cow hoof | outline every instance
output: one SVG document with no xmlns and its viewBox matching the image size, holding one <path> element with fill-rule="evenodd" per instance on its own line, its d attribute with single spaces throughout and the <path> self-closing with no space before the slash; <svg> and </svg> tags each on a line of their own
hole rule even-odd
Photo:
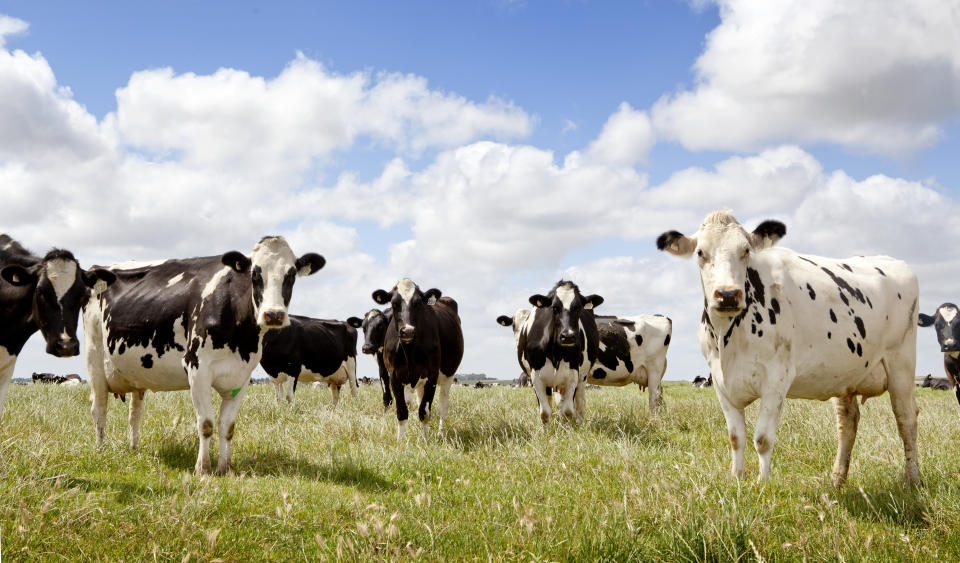
<svg viewBox="0 0 960 563">
<path fill-rule="evenodd" d="M 221 468 L 219 465 L 215 474 L 218 476 L 234 476 L 234 472 L 232 467 L 228 466 Z"/>
<path fill-rule="evenodd" d="M 834 473 L 831 476 L 831 482 L 834 488 L 842 488 L 846 484 L 847 480 L 847 476 Z"/>
<path fill-rule="evenodd" d="M 209 461 L 204 462 L 198 461 L 195 465 L 194 471 L 196 475 L 209 475 L 211 472 L 211 467 Z"/>
</svg>

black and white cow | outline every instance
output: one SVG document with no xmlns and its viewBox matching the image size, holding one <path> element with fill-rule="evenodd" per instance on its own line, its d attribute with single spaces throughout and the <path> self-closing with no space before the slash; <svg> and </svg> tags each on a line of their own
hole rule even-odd
<svg viewBox="0 0 960 563">
<path fill-rule="evenodd" d="M 692 383 L 695 387 L 700 388 L 712 387 L 713 385 L 712 373 L 705 378 L 699 375 L 695 377 Z"/>
<path fill-rule="evenodd" d="M 536 308 L 527 316 L 519 312 L 512 320 L 517 341 L 518 360 L 523 370 L 528 373 L 539 403 L 541 420 L 545 429 L 551 416 L 552 406 L 551 388 L 562 393 L 558 407 L 567 419 L 582 420 L 585 408 L 585 385 L 599 354 L 599 335 L 592 310 L 604 301 L 599 295 L 583 296 L 574 282 L 560 280 L 546 296 L 538 294 L 532 295 L 528 301 Z"/>
<path fill-rule="evenodd" d="M 337 406 L 341 386 L 348 385 L 353 396 L 358 394 L 356 375 L 356 350 L 357 332 L 353 327 L 342 321 L 317 319 L 298 315 L 288 315 L 289 326 L 268 331 L 263 335 L 263 351 L 260 364 L 273 381 L 279 402 L 285 397 L 288 403 L 293 404 L 296 381 L 305 383 L 320 382 L 328 384 L 332 393 L 332 405 Z"/>
<path fill-rule="evenodd" d="M 661 381 L 666 369 L 666 356 L 672 333 L 672 323 L 670 319 L 661 315 L 615 316 L 594 315 L 599 339 L 597 360 L 587 378 L 587 383 L 602 386 L 624 386 L 636 382 L 641 389 L 649 389 L 649 408 L 652 413 L 660 406 L 662 393 Z M 523 324 L 529 321 L 531 312 L 527 309 L 519 309 L 513 317 L 499 316 L 497 322 L 503 326 L 513 326 L 515 342 L 519 349 L 520 335 Z"/>
<path fill-rule="evenodd" d="M 389 375 L 384 362 L 384 341 L 388 325 L 392 322 L 393 309 L 389 307 L 382 310 L 373 309 L 368 312 L 362 320 L 356 317 L 349 318 L 347 322 L 355 328 L 362 328 L 364 335 L 364 344 L 362 348 L 362 353 L 375 356 L 379 371 L 379 377 L 383 392 L 382 399 L 385 413 L 393 401 Z"/>
<path fill-rule="evenodd" d="M 950 380 L 944 378 L 933 378 L 931 373 L 927 375 L 919 386 L 923 388 L 929 388 L 935 390 L 950 390 L 956 387 Z"/>
<path fill-rule="evenodd" d="M 675 231 L 665 232 L 657 240 L 657 248 L 678 256 L 697 255 L 705 306 L 700 326 L 699 341 L 714 378 L 714 386 L 726 420 L 732 455 L 732 474 L 743 477 L 746 434 L 744 407 L 760 398 L 761 404 L 753 441 L 759 456 L 761 481 L 770 477 L 772 452 L 784 398 L 833 399 L 836 411 L 839 445 L 831 478 L 837 487 L 845 483 L 859 419 L 857 394 L 865 399 L 888 391 L 905 453 L 905 479 L 910 483 L 920 480 L 917 452 L 917 409 L 914 397 L 918 285 L 916 277 L 906 263 L 883 256 L 836 259 L 800 254 L 785 248 L 771 248 L 787 231 L 779 221 L 764 221 L 752 232 L 747 232 L 730 212 L 720 211 L 709 214 L 695 234 L 689 237 Z"/>
<path fill-rule="evenodd" d="M 953 386 L 958 402 L 960 402 L 960 311 L 957 306 L 952 303 L 943 303 L 937 310 L 933 316 L 918 314 L 918 325 L 924 327 L 935 326 L 937 335 L 944 357 L 944 367 L 948 379 Z"/>
<path fill-rule="evenodd" d="M 95 268 L 85 272 L 68 250 L 53 249 L 42 258 L 32 254 L 8 235 L 0 234 L 0 296 L 0 415 L 2 415 L 5 396 L 14 371 L 17 357 L 29 338 L 39 330 L 46 342 L 46 353 L 60 357 L 75 357 L 79 352 L 76 330 L 80 310 L 90 294 L 102 291 L 114 280 L 114 275 L 104 270 Z"/>
<path fill-rule="evenodd" d="M 131 447 L 137 447 L 145 391 L 191 391 L 200 445 L 195 469 L 196 473 L 210 473 L 209 442 L 215 428 L 211 395 L 214 390 L 222 397 L 218 428 L 220 453 L 216 471 L 222 474 L 230 471 L 230 444 L 234 435 L 236 417 L 252 372 L 262 355 L 262 337 L 266 331 L 288 325 L 287 311 L 296 277 L 315 273 L 326 263 L 321 255 L 309 253 L 297 258 L 283 237 L 264 237 L 254 248 L 250 257 L 236 251 L 217 256 L 146 263 L 122 263 L 109 267 L 118 280 L 84 307 L 85 348 L 97 445 L 104 443 L 107 401 L 110 393 L 134 395 L 129 414 Z"/>
<path fill-rule="evenodd" d="M 405 424 L 409 415 L 408 404 L 413 402 L 412 394 L 415 389 L 419 396 L 419 419 L 426 434 L 435 393 L 439 392 L 437 415 L 440 420 L 438 431 L 442 433 L 445 418 L 449 405 L 449 392 L 463 355 L 464 345 L 457 302 L 449 297 L 441 297 L 441 291 L 435 288 L 422 292 L 412 280 L 404 277 L 390 292 L 380 289 L 371 295 L 378 304 L 392 306 L 392 319 L 388 324 L 384 339 L 383 357 L 393 395 L 397 399 L 398 437 L 403 438 Z"/>
</svg>

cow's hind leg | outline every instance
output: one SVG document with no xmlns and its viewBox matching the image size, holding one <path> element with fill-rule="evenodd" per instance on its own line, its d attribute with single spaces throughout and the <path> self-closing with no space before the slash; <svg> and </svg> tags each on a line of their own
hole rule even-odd
<svg viewBox="0 0 960 563">
<path fill-rule="evenodd" d="M 281 373 L 276 377 L 271 379 L 275 390 L 276 396 L 278 403 L 282 403 L 284 396 L 284 388 L 283 384 L 286 379 L 285 375 Z"/>
<path fill-rule="evenodd" d="M 905 359 L 897 357 L 882 360 L 887 373 L 888 388 L 892 407 L 904 448 L 905 462 L 905 479 L 908 484 L 915 484 L 920 482 L 920 475 L 918 461 L 917 438 L 917 421 L 918 409 L 915 401 L 914 390 L 915 357 Z"/>
<path fill-rule="evenodd" d="M 199 442 L 198 456 L 195 466 L 195 474 L 209 474 L 211 470 L 209 445 L 214 429 L 211 386 L 209 377 L 202 377 L 195 368 L 190 368 L 188 372 L 188 379 L 191 389 L 191 397 L 195 412 Z"/>
<path fill-rule="evenodd" d="M 398 425 L 397 436 L 400 441 L 404 438 L 404 428 L 409 415 L 408 403 L 406 395 L 406 387 L 399 379 L 398 375 L 395 371 L 390 377 L 390 381 L 393 394 L 396 398 L 396 410 Z"/>
<path fill-rule="evenodd" d="M 359 388 L 356 376 L 356 357 L 348 357 L 345 363 L 345 367 L 348 378 L 348 383 L 351 392 L 351 396 L 355 398 L 358 397 L 359 392 Z"/>
<path fill-rule="evenodd" d="M 332 395 L 332 401 L 331 406 L 336 407 L 339 401 L 340 395 L 340 385 L 334 383 L 330 383 L 329 385 Z"/>
<path fill-rule="evenodd" d="M 222 403 L 220 409 L 218 425 L 219 449 L 219 455 L 216 472 L 219 476 L 232 473 L 231 456 L 231 445 L 235 434 L 238 412 L 246 391 L 246 384 L 237 391 L 221 392 Z"/>
<path fill-rule="evenodd" d="M 768 389 L 761 398 L 760 412 L 754 434 L 754 445 L 758 455 L 760 472 L 759 477 L 760 481 L 768 480 L 771 476 L 772 456 L 779 422 L 786 393 L 786 389 Z"/>
<path fill-rule="evenodd" d="M 4 400 L 14 371 L 16 360 L 16 356 L 8 355 L 4 349 L 0 349 L 0 417 L 2 417 Z"/>
<path fill-rule="evenodd" d="M 444 430 L 445 418 L 447 414 L 449 406 L 449 397 L 450 391 L 453 381 L 453 376 L 448 376 L 441 373 L 438 383 L 438 394 L 437 415 L 439 419 L 438 435 L 442 435 Z"/>
<path fill-rule="evenodd" d="M 649 366 L 649 370 L 646 365 L 640 369 L 647 370 L 649 413 L 653 414 L 657 412 L 663 404 L 662 393 L 662 378 L 665 373 L 667 361 L 665 356 L 662 361 Z"/>
<path fill-rule="evenodd" d="M 851 394 L 843 397 L 836 397 L 832 399 L 835 407 L 837 424 L 838 440 L 838 449 L 832 473 L 832 482 L 835 487 L 842 487 L 846 482 L 849 468 L 851 452 L 855 442 L 860 415 L 856 395 Z"/>
<path fill-rule="evenodd" d="M 424 436 L 427 436 L 429 428 L 429 421 L 436 392 L 438 375 L 430 375 L 427 379 L 423 387 L 423 394 L 420 402 L 418 414 L 422 425 Z"/>
<path fill-rule="evenodd" d="M 133 391 L 128 418 L 130 447 L 135 450 L 138 446 L 140 426 L 144 407 L 145 391 Z"/>
<path fill-rule="evenodd" d="M 532 385 L 538 401 L 541 420 L 545 430 L 551 416 L 551 405 L 552 401 L 547 392 L 547 388 L 542 380 L 539 376 L 535 370 L 532 377 Z"/>
<path fill-rule="evenodd" d="M 729 441 L 731 449 L 731 472 L 733 476 L 739 479 L 744 477 L 745 473 L 745 464 L 744 460 L 746 433 L 746 426 L 744 414 L 744 410 L 733 406 L 725 397 L 717 386 L 716 393 L 726 420 Z"/>
</svg>

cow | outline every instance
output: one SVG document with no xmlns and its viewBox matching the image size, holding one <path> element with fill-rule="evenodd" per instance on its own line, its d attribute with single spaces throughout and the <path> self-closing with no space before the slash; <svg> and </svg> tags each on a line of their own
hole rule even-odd
<svg viewBox="0 0 960 563">
<path fill-rule="evenodd" d="M 831 399 L 835 406 L 839 445 L 831 477 L 835 487 L 845 484 L 859 420 L 858 395 L 865 399 L 888 391 L 905 453 L 905 479 L 909 484 L 920 481 L 917 451 L 917 410 L 913 388 L 916 354 L 918 284 L 916 276 L 905 262 L 882 256 L 836 259 L 800 254 L 785 248 L 770 248 L 787 233 L 784 223 L 768 219 L 749 233 L 728 210 L 709 213 L 694 236 L 686 236 L 674 230 L 659 235 L 656 248 L 681 257 L 696 255 L 705 305 L 699 329 L 699 344 L 714 376 L 714 387 L 726 420 L 732 455 L 731 472 L 738 478 L 743 477 L 746 430 L 743 408 L 760 398 L 761 404 L 753 441 L 760 462 L 760 481 L 771 476 L 771 457 L 784 398 Z"/>
<path fill-rule="evenodd" d="M 712 387 L 713 383 L 712 377 L 712 373 L 705 378 L 699 375 L 695 377 L 692 383 L 695 387 L 700 388 Z"/>
<path fill-rule="evenodd" d="M 82 384 L 82 380 L 78 374 L 69 374 L 65 376 L 62 376 L 50 373 L 40 373 L 34 372 L 32 375 L 32 383 L 50 383 L 58 385 L 67 385 L 69 386 Z"/>
<path fill-rule="evenodd" d="M 506 326 L 513 325 L 517 344 L 518 360 L 524 372 L 529 374 L 539 405 L 541 421 L 545 430 L 552 414 L 552 389 L 556 388 L 562 395 L 558 407 L 568 420 L 582 421 L 585 408 L 585 385 L 599 354 L 599 335 L 592 310 L 604 302 L 600 295 L 583 296 L 576 284 L 571 281 L 560 280 L 547 295 L 536 294 L 529 297 L 529 302 L 536 308 L 528 314 L 518 311 L 508 325 L 505 317 L 499 317 L 497 321 Z"/>
<path fill-rule="evenodd" d="M 283 237 L 271 236 L 259 240 L 249 257 L 235 250 L 216 256 L 143 263 L 120 263 L 107 268 L 116 275 L 116 282 L 98 296 L 90 299 L 84 308 L 85 353 L 91 388 L 92 411 L 97 445 L 101 447 L 105 439 L 107 395 L 132 393 L 133 399 L 129 410 L 130 446 L 137 447 L 145 392 L 190 390 L 196 419 L 199 447 L 195 473 L 210 474 L 209 442 L 215 428 L 211 396 L 215 390 L 222 398 L 218 424 L 219 456 L 216 472 L 221 475 L 231 471 L 230 454 L 237 415 L 253 370 L 261 358 L 264 332 L 289 325 L 287 311 L 296 277 L 314 274 L 326 264 L 323 257 L 312 252 L 297 258 Z"/>
<path fill-rule="evenodd" d="M 951 390 L 956 386 L 951 381 L 945 378 L 933 378 L 931 373 L 927 375 L 919 386 L 923 388 L 929 388 L 935 390 Z"/>
<path fill-rule="evenodd" d="M 393 309 L 389 307 L 382 310 L 373 309 L 366 313 L 362 320 L 356 317 L 350 317 L 347 321 L 353 328 L 362 328 L 364 335 L 364 344 L 361 349 L 364 354 L 374 355 L 378 364 L 380 382 L 382 387 L 382 400 L 385 413 L 393 401 L 389 376 L 384 362 L 383 353 L 384 340 L 388 325 L 392 322 Z"/>
<path fill-rule="evenodd" d="M 29 338 L 39 330 L 46 341 L 46 353 L 59 357 L 71 357 L 79 354 L 79 346 L 76 331 L 80 310 L 89 295 L 101 292 L 114 281 L 113 273 L 97 268 L 84 271 L 70 251 L 55 248 L 41 258 L 33 254 L 8 235 L 0 233 L 0 309 L 0 416 L 2 416 L 5 396 L 14 371 L 17 358 Z"/>
<path fill-rule="evenodd" d="M 393 313 L 384 337 L 383 358 L 393 396 L 397 399 L 398 438 L 403 439 L 405 423 L 409 415 L 408 402 L 412 402 L 412 392 L 416 388 L 420 400 L 418 413 L 424 435 L 426 435 L 435 393 L 439 390 L 437 414 L 439 421 L 438 433 L 442 433 L 449 404 L 449 391 L 463 356 L 464 344 L 457 302 L 450 297 L 443 297 L 440 290 L 433 288 L 423 292 L 410 278 L 403 278 L 389 291 L 378 289 L 372 295 L 374 301 L 381 305 L 390 305 Z"/>
<path fill-rule="evenodd" d="M 613 316 L 594 315 L 599 337 L 598 359 L 588 374 L 587 383 L 600 386 L 615 386 L 620 387 L 636 382 L 641 390 L 649 389 L 649 412 L 655 412 L 662 403 L 662 389 L 660 383 L 666 368 L 666 355 L 672 333 L 672 320 L 661 315 Z M 530 319 L 530 310 L 520 309 L 511 317 L 503 315 L 497 318 L 497 322 L 503 326 L 513 326 L 515 342 L 519 348 L 520 334 L 524 323 Z"/>
<path fill-rule="evenodd" d="M 356 349 L 357 331 L 344 321 L 318 319 L 296 315 L 288 315 L 290 325 L 266 332 L 263 337 L 263 350 L 260 365 L 272 379 L 279 403 L 285 398 L 289 404 L 293 404 L 295 388 L 298 381 L 303 383 L 324 382 L 330 387 L 332 394 L 332 405 L 337 406 L 341 386 L 348 385 L 353 396 L 357 397 L 358 389 L 356 377 Z"/>
<path fill-rule="evenodd" d="M 956 305 L 948 302 L 939 306 L 933 316 L 922 314 L 918 314 L 918 325 L 922 327 L 934 326 L 936 331 L 939 343 L 944 356 L 944 367 L 948 380 L 952 385 L 959 403 L 960 401 L 960 311 Z"/>
</svg>

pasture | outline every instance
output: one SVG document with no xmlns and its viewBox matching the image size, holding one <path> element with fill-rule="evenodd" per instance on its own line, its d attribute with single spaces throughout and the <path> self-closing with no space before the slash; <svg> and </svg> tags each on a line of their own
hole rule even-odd
<svg viewBox="0 0 960 563">
<path fill-rule="evenodd" d="M 411 424 L 403 443 L 397 443 L 395 413 L 382 414 L 379 386 L 362 386 L 359 400 L 346 394 L 333 411 L 328 389 L 299 388 L 294 408 L 278 404 L 271 386 L 251 386 L 240 412 L 233 452 L 235 476 L 194 477 L 197 439 L 189 392 L 148 394 L 138 451 L 126 446 L 128 403 L 110 399 L 106 445 L 95 449 L 87 387 L 11 386 L 0 430 L 0 557 L 3 561 L 150 560 L 178 561 L 403 560 L 713 561 L 794 560 L 949 560 L 960 552 L 960 410 L 952 394 L 918 389 L 920 461 L 924 485 L 914 490 L 902 485 L 903 455 L 887 396 L 871 399 L 864 405 L 848 486 L 837 491 L 828 482 L 836 444 L 833 408 L 829 402 L 787 401 L 780 426 L 771 483 L 758 485 L 756 452 L 747 448 L 747 479 L 739 483 L 729 475 L 729 453 L 723 416 L 712 389 L 696 389 L 687 383 L 666 382 L 664 410 L 654 418 L 647 415 L 646 396 L 633 387 L 589 390 L 585 423 L 577 427 L 555 417 L 546 433 L 542 430 L 532 389 L 454 387 L 445 437 L 422 440 L 417 424 Z M 752 432 L 757 407 L 748 408 L 748 432 Z"/>
</svg>

